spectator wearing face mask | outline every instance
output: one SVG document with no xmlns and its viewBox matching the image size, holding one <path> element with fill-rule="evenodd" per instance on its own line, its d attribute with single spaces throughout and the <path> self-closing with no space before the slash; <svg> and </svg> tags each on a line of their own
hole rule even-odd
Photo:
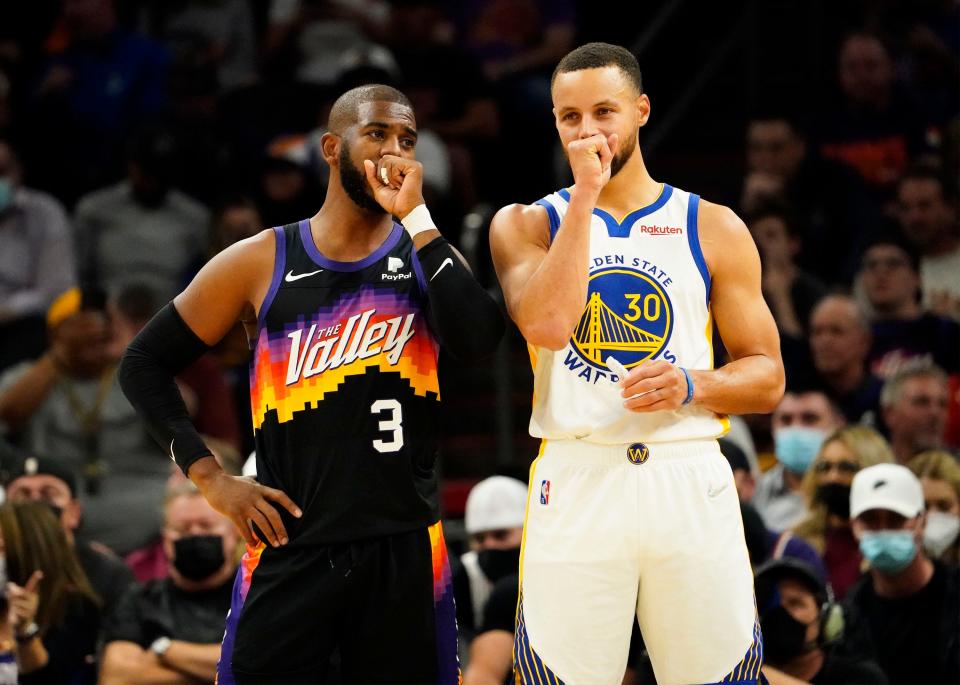
<svg viewBox="0 0 960 685">
<path fill-rule="evenodd" d="M 813 464 L 804 476 L 801 488 L 808 502 L 809 514 L 793 531 L 811 544 L 821 555 L 827 571 L 827 578 L 837 599 L 842 599 L 861 574 L 862 557 L 850 526 L 850 488 L 854 476 L 859 470 L 880 463 L 894 463 L 895 459 L 886 441 L 874 430 L 864 426 L 854 425 L 841 428 L 826 439 Z"/>
<path fill-rule="evenodd" d="M 760 477 L 752 503 L 762 516 L 768 528 L 780 532 L 793 527 L 807 515 L 806 503 L 800 489 L 803 476 L 816 456 L 826 436 L 844 424 L 844 418 L 823 392 L 803 390 L 787 391 L 772 415 L 771 422 L 775 455 L 778 463 Z"/>
<path fill-rule="evenodd" d="M 93 590 L 103 601 L 103 614 L 108 616 L 121 596 L 133 581 L 133 574 L 121 559 L 101 544 L 88 542 L 80 533 L 83 507 L 77 497 L 77 478 L 70 469 L 54 460 L 46 458 L 26 457 L 6 487 L 6 496 L 12 502 L 31 501 L 43 503 L 51 509 L 59 522 Z"/>
<path fill-rule="evenodd" d="M 132 589 L 124 596 L 104 631 L 105 648 L 100 681 L 103 685 L 166 682 L 200 682 L 213 683 L 224 630 L 224 620 L 230 605 L 234 577 L 239 561 L 239 536 L 229 520 L 214 510 L 192 484 L 188 483 L 168 494 L 165 510 L 164 545 L 170 563 L 169 578 L 152 581 Z"/>
<path fill-rule="evenodd" d="M 465 510 L 465 526 L 471 549 L 460 557 L 460 566 L 454 570 L 454 588 L 459 628 L 470 636 L 484 623 L 484 608 L 495 582 L 509 575 L 518 573 L 520 549 L 527 497 L 527 486 L 519 480 L 503 476 L 493 476 L 476 484 L 468 495 Z"/>
<path fill-rule="evenodd" d="M 852 483 L 850 506 L 854 534 L 871 569 L 847 595 L 846 604 L 850 618 L 850 634 L 859 640 L 861 648 L 869 650 L 892 684 L 956 685 L 960 678 L 960 570 L 930 559 L 922 546 L 925 520 L 923 490 L 920 482 L 910 470 L 900 464 L 879 464 L 858 472 Z"/>
<path fill-rule="evenodd" d="M 918 455 L 907 464 L 908 468 L 920 479 L 923 489 L 927 519 L 924 527 L 923 546 L 931 558 L 953 566 L 960 564 L 960 466 L 949 452 L 933 450 Z"/>
<path fill-rule="evenodd" d="M 828 586 L 812 567 L 797 559 L 783 558 L 768 562 L 756 570 L 755 589 L 759 618 L 764 639 L 765 671 L 773 684 L 779 672 L 802 681 L 819 685 L 886 684 L 887 679 L 877 664 L 870 660 L 842 654 L 841 644 L 843 625 L 842 607 L 836 604 Z"/>
</svg>

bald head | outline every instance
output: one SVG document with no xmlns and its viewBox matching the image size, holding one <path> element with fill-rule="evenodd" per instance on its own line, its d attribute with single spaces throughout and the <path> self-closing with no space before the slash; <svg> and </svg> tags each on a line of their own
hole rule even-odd
<svg viewBox="0 0 960 685">
<path fill-rule="evenodd" d="M 814 309 L 810 318 L 810 347 L 815 367 L 821 375 L 830 376 L 841 375 L 856 378 L 864 367 L 864 362 L 869 350 L 871 339 L 871 328 L 867 319 L 855 300 L 848 295 L 829 295 L 821 300 Z"/>
<path fill-rule="evenodd" d="M 345 131 L 358 122 L 361 105 L 373 102 L 383 102 L 396 103 L 412 109 L 412 105 L 408 98 L 398 90 L 390 86 L 379 84 L 370 84 L 357 87 L 346 92 L 336 100 L 331 109 L 327 127 L 330 132 L 342 136 Z"/>
</svg>

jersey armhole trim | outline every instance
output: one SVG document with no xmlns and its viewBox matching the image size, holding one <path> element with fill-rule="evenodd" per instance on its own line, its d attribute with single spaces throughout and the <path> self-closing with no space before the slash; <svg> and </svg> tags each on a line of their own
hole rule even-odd
<svg viewBox="0 0 960 685">
<path fill-rule="evenodd" d="M 549 201 L 544 198 L 536 201 L 534 204 L 544 207 L 547 211 L 549 222 L 550 240 L 551 244 L 554 240 L 560 225 L 560 218 L 556 209 Z"/>
<path fill-rule="evenodd" d="M 711 285 L 711 277 L 700 244 L 698 230 L 698 214 L 700 198 L 698 195 L 690 194 L 688 202 L 687 221 L 687 231 L 688 241 L 692 256 L 704 282 L 706 297 L 706 304 L 709 308 Z"/>
<path fill-rule="evenodd" d="M 411 258 L 413 270 L 422 295 L 425 297 L 427 296 L 427 282 L 422 269 L 416 248 L 411 242 Z"/>
<path fill-rule="evenodd" d="M 268 291 L 259 309 L 258 316 L 258 331 L 263 328 L 265 316 L 271 305 L 281 284 L 285 262 L 286 246 L 285 233 L 283 227 L 273 227 L 275 246 L 275 254 L 272 278 Z"/>
</svg>

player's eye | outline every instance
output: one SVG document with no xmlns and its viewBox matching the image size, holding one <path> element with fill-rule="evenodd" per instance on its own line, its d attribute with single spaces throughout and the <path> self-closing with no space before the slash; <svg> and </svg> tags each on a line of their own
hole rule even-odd
<svg viewBox="0 0 960 685">
<path fill-rule="evenodd" d="M 416 142 L 413 138 L 405 138 L 401 140 L 401 144 L 406 148 L 411 149 L 415 148 Z"/>
<path fill-rule="evenodd" d="M 563 116 L 561 120 L 567 121 L 571 121 L 577 118 L 579 116 L 575 113 L 573 112 L 569 112 Z"/>
<path fill-rule="evenodd" d="M 383 138 L 384 136 L 383 132 L 375 129 L 369 132 L 368 135 L 375 139 L 379 140 Z"/>
<path fill-rule="evenodd" d="M 612 113 L 612 110 L 608 108 L 601 108 L 597 110 L 597 115 L 600 116 L 604 116 L 608 114 Z"/>
</svg>

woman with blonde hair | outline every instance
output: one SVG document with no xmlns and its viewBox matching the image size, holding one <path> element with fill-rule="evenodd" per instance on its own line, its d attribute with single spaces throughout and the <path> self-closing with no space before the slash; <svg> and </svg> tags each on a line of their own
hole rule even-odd
<svg viewBox="0 0 960 685">
<path fill-rule="evenodd" d="M 33 502 L 6 502 L 0 506 L 0 549 L 4 553 L 8 582 L 7 589 L 14 627 L 15 649 L 20 671 L 20 683 L 93 683 L 95 675 L 92 657 L 95 653 L 100 614 L 100 604 L 60 524 L 47 504 Z"/>
<path fill-rule="evenodd" d="M 861 575 L 862 558 L 858 543 L 851 530 L 849 512 L 850 488 L 855 474 L 861 469 L 881 463 L 895 463 L 895 457 L 887 441 L 874 429 L 860 425 L 851 425 L 840 429 L 827 437 L 801 483 L 801 490 L 808 504 L 809 515 L 792 531 L 812 545 L 821 554 L 835 597 L 840 600 Z"/>
<path fill-rule="evenodd" d="M 924 530 L 924 548 L 931 558 L 956 566 L 960 561 L 960 465 L 950 453 L 942 450 L 932 450 L 919 453 L 906 466 L 920 479 L 923 490 L 927 517 Z"/>
</svg>

